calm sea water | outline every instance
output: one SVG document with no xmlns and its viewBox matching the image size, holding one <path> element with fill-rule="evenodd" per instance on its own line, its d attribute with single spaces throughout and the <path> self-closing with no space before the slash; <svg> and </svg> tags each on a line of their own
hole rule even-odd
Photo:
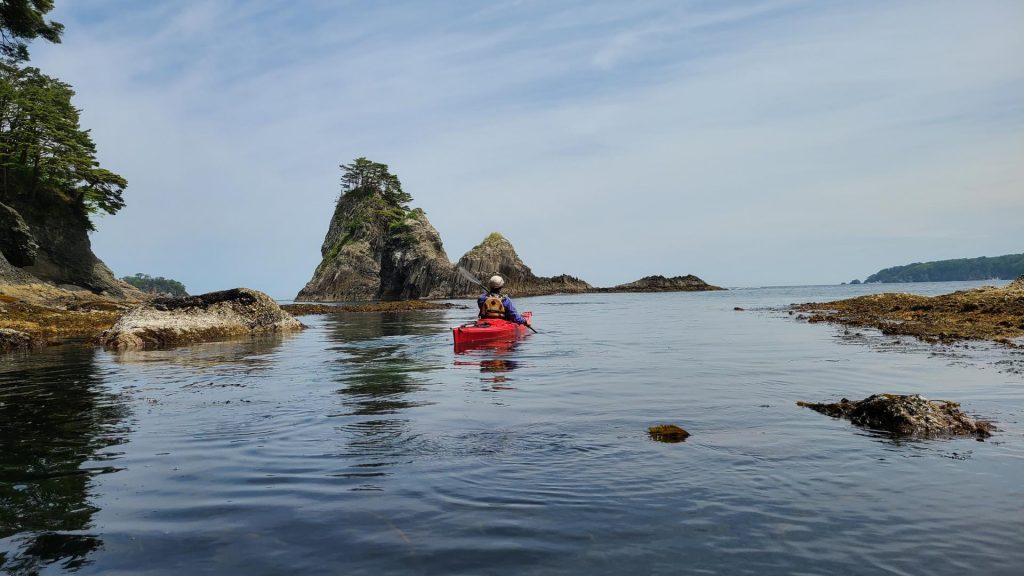
<svg viewBox="0 0 1024 576">
<path fill-rule="evenodd" d="M 469 318 L 471 310 L 303 318 L 311 329 L 293 336 L 122 354 L 68 345 L 0 361 L 0 572 L 15 574 L 632 574 L 1022 574 L 1024 562 L 1024 354 L 990 346 L 936 348 L 864 332 L 798 322 L 772 307 L 894 289 L 930 294 L 949 292 L 968 284 L 939 284 L 746 289 L 715 293 L 555 296 L 518 300 L 519 308 L 533 310 L 539 331 L 511 349 L 454 354 L 448 327 Z M 960 401 L 966 411 L 996 420 L 1001 430 L 991 440 L 897 441 L 795 406 L 795 401 L 861 398 L 876 392 L 911 393 Z M 674 422 L 693 433 L 685 443 L 663 444 L 647 438 L 647 426 Z"/>
</svg>

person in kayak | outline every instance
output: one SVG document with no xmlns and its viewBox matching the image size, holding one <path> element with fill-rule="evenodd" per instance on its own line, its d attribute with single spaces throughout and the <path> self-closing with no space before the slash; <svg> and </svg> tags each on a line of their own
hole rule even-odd
<svg viewBox="0 0 1024 576">
<path fill-rule="evenodd" d="M 484 319 L 492 318 L 497 319 L 503 319 L 530 327 L 531 325 L 524 317 L 520 315 L 509 297 L 499 293 L 505 284 L 501 276 L 495 275 L 488 280 L 488 292 L 478 296 L 479 318 Z"/>
</svg>

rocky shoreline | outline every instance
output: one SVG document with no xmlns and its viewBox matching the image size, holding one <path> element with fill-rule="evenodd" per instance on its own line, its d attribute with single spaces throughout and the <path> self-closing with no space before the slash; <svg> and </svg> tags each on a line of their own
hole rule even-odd
<svg viewBox="0 0 1024 576">
<path fill-rule="evenodd" d="M 26 283 L 14 285 L 0 285 L 0 352 L 15 350 L 25 350 L 74 340 L 95 341 L 99 334 L 113 326 L 120 316 L 142 302 L 134 299 L 116 299 L 83 291 L 64 290 L 45 284 Z"/>
<path fill-rule="evenodd" d="M 928 343 L 948 343 L 960 340 L 987 340 L 1013 347 L 1024 346 L 1024 275 L 1004 288 L 984 287 L 931 297 L 902 293 L 883 293 L 824 303 L 807 303 L 794 305 L 794 310 L 801 312 L 798 318 L 812 323 L 825 322 L 848 326 L 876 328 L 884 334 L 912 336 Z"/>
</svg>

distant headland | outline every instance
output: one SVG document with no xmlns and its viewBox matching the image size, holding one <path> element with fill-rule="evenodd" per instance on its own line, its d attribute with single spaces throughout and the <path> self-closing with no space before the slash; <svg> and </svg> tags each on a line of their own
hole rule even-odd
<svg viewBox="0 0 1024 576">
<path fill-rule="evenodd" d="M 925 262 L 887 268 L 867 277 L 863 283 L 895 283 L 918 282 L 963 281 L 998 279 L 1011 280 L 1024 274 L 1024 254 L 1011 254 L 995 257 L 983 257 L 964 259 L 955 259 Z M 860 283 L 858 280 L 850 283 Z"/>
</svg>

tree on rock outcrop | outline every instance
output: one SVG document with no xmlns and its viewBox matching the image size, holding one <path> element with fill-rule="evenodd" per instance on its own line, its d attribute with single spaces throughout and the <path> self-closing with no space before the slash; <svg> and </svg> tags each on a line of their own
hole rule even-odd
<svg viewBox="0 0 1024 576">
<path fill-rule="evenodd" d="M 341 180 L 342 184 L 342 194 L 356 191 L 366 193 L 378 193 L 390 204 L 397 207 L 405 208 L 412 199 L 411 195 L 403 191 L 398 177 L 390 173 L 387 165 L 371 161 L 364 157 L 359 157 L 353 163 L 340 165 L 344 173 Z"/>
</svg>

